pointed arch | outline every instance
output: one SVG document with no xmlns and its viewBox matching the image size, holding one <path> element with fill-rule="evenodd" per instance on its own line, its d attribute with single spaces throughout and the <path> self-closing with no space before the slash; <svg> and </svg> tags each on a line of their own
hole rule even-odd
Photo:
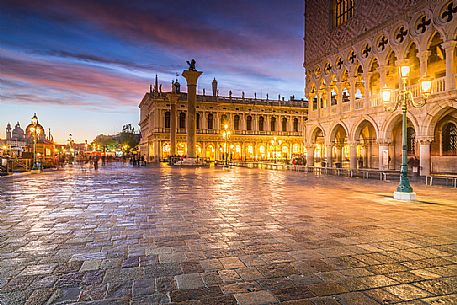
<svg viewBox="0 0 457 305">
<path fill-rule="evenodd" d="M 350 139 L 350 135 L 349 130 L 347 126 L 343 121 L 338 121 L 340 122 L 335 123 L 331 129 L 330 129 L 331 131 L 327 140 L 328 140 L 328 143 L 333 143 L 337 132 L 339 128 L 342 128 L 345 132 L 347 138 Z"/>
<path fill-rule="evenodd" d="M 384 122 L 381 128 L 381 130 L 380 134 L 383 139 L 390 140 L 392 139 L 393 130 L 394 130 L 396 124 L 397 124 L 401 121 L 402 117 L 402 116 L 401 112 L 396 112 L 392 113 Z M 413 126 L 416 131 L 420 131 L 420 126 L 417 119 L 411 112 L 407 112 L 407 117 Z"/>
<path fill-rule="evenodd" d="M 321 135 L 318 134 L 321 133 L 325 140 L 325 131 L 323 127 L 319 124 L 316 125 L 315 125 L 309 130 L 311 131 L 307 140 L 308 144 L 315 144 L 316 138 Z"/>
<path fill-rule="evenodd" d="M 358 140 L 358 136 L 360 135 L 361 130 L 364 126 L 364 122 L 366 122 L 370 123 L 373 127 L 375 131 L 375 135 L 378 140 L 379 136 L 379 127 L 377 123 L 370 116 L 366 115 L 365 115 L 357 121 L 357 123 L 353 125 L 350 135 L 351 135 L 351 140 L 356 141 Z"/>
</svg>

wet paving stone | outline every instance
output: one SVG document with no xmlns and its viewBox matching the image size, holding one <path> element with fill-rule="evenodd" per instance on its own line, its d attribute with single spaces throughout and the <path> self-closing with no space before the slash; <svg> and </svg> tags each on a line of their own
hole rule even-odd
<svg viewBox="0 0 457 305">
<path fill-rule="evenodd" d="M 113 164 L 96 171 L 77 167 L 40 175 L 0 178 L 0 304 L 73 304 L 78 305 L 187 304 L 210 305 L 239 304 L 333 305 L 356 304 L 452 304 L 457 302 L 457 193 L 454 189 L 412 184 L 422 202 L 400 202 L 390 199 L 397 183 L 309 175 L 301 173 L 235 168 L 225 171 L 215 168 L 185 169 L 153 166 L 136 168 Z"/>
</svg>

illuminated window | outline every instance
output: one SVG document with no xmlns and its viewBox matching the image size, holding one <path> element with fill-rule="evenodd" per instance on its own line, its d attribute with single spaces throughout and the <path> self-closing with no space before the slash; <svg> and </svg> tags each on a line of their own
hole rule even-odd
<svg viewBox="0 0 457 305">
<path fill-rule="evenodd" d="M 443 148 L 443 155 L 457 155 L 457 126 L 452 123 L 448 123 L 444 126 L 442 134 Z"/>
<path fill-rule="evenodd" d="M 337 27 L 345 23 L 354 16 L 354 4 L 355 0 L 333 0 L 332 15 L 333 23 L 334 27 Z"/>
<path fill-rule="evenodd" d="M 298 144 L 293 144 L 293 153 L 296 154 L 300 153 L 300 145 Z"/>
</svg>

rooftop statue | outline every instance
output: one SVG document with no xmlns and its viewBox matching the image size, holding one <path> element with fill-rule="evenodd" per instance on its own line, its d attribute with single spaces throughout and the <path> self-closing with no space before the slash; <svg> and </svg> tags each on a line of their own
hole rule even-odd
<svg viewBox="0 0 457 305">
<path fill-rule="evenodd" d="M 186 62 L 189 66 L 188 70 L 195 71 L 197 71 L 195 66 L 196 62 L 195 59 L 193 59 L 189 62 L 190 61 L 186 61 Z"/>
</svg>

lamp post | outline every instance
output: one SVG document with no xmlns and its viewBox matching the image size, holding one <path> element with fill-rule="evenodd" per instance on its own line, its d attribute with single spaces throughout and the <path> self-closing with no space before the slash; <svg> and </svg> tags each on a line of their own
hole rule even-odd
<svg viewBox="0 0 457 305">
<path fill-rule="evenodd" d="M 277 140 L 277 139 L 276 135 L 271 141 L 272 147 L 273 145 L 274 162 L 275 163 L 277 163 L 277 149 L 279 145 L 279 148 L 281 148 L 282 140 Z"/>
<path fill-rule="evenodd" d="M 391 101 L 392 90 L 385 86 L 382 91 L 382 98 L 386 111 L 392 112 L 401 107 L 402 113 L 402 161 L 400 173 L 400 181 L 396 191 L 394 194 L 394 199 L 401 200 L 415 200 L 416 196 L 410 184 L 408 177 L 407 150 L 407 115 L 408 106 L 412 106 L 416 108 L 419 108 L 424 106 L 428 97 L 431 92 L 431 80 L 425 76 L 421 82 L 421 92 L 423 99 L 419 100 L 413 98 L 412 92 L 406 89 L 408 77 L 410 72 L 410 67 L 406 65 L 400 66 L 400 73 L 402 81 L 402 87 L 397 96 Z"/>
<path fill-rule="evenodd" d="M 34 115 L 31 120 L 32 124 L 32 126 L 30 129 L 33 140 L 33 157 L 32 172 L 38 172 L 41 170 L 38 168 L 37 161 L 37 155 L 36 150 L 37 138 L 39 135 L 41 131 L 39 127 L 38 129 L 38 119 L 36 115 L 36 113 L 34 113 Z"/>
<path fill-rule="evenodd" d="M 224 129 L 222 133 L 222 136 L 224 140 L 224 152 L 225 162 L 225 166 L 228 167 L 228 156 L 227 154 L 228 150 L 227 143 L 229 139 L 231 132 L 228 128 L 229 127 L 228 124 L 224 124 Z"/>
<path fill-rule="evenodd" d="M 69 137 L 67 141 L 68 141 L 69 151 L 69 162 L 72 164 L 74 160 L 73 161 L 74 155 L 74 151 L 73 147 L 74 141 L 72 138 L 72 134 L 69 134 Z"/>
</svg>

